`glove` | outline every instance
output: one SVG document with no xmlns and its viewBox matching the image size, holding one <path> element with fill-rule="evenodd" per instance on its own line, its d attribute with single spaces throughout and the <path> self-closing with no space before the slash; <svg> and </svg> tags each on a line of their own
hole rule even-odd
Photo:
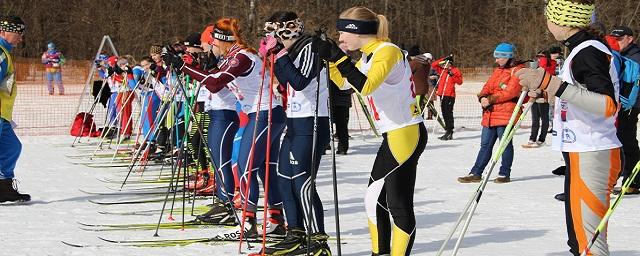
<svg viewBox="0 0 640 256">
<path fill-rule="evenodd" d="M 180 69 L 184 66 L 184 62 L 180 56 L 173 51 L 170 46 L 164 46 L 162 50 L 161 56 L 166 65 L 171 65 L 175 68 Z"/>
<path fill-rule="evenodd" d="M 323 40 L 318 37 L 314 38 L 314 42 L 317 46 L 319 58 L 332 62 L 336 62 L 346 55 L 333 40 L 327 39 L 328 40 Z"/>
<path fill-rule="evenodd" d="M 193 56 L 190 54 L 184 54 L 182 57 L 183 62 L 188 65 L 192 65 L 194 60 Z"/>
<path fill-rule="evenodd" d="M 447 56 L 442 60 L 452 62 L 454 61 L 454 56 L 455 55 L 451 54 Z"/>
<path fill-rule="evenodd" d="M 454 76 L 454 72 L 453 74 L 452 70 L 448 70 L 448 75 L 450 76 Z"/>
<path fill-rule="evenodd" d="M 523 68 L 516 72 L 515 75 L 520 79 L 520 83 L 523 91 L 535 91 L 537 88 L 541 91 L 546 91 L 549 97 L 554 97 L 559 88 L 562 83 L 561 79 L 548 73 L 542 68 L 535 69 Z"/>
<path fill-rule="evenodd" d="M 260 56 L 267 56 L 268 52 L 268 49 L 266 47 L 266 41 L 267 41 L 266 37 L 260 40 L 260 44 L 258 52 L 259 52 Z"/>
</svg>

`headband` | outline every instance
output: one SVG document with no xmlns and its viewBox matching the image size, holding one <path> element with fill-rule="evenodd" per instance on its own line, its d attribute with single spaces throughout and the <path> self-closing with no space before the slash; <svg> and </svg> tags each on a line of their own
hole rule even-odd
<svg viewBox="0 0 640 256">
<path fill-rule="evenodd" d="M 549 0 L 546 7 L 545 15 L 549 21 L 559 26 L 574 27 L 585 27 L 589 26 L 593 12 L 595 8 L 595 4 L 583 4 L 565 0 Z"/>
<path fill-rule="evenodd" d="M 304 31 L 304 27 L 303 22 L 299 19 L 296 19 L 283 22 L 265 22 L 264 31 L 268 34 L 273 33 L 275 37 L 285 40 L 295 38 L 300 36 Z"/>
<path fill-rule="evenodd" d="M 378 26 L 378 21 L 364 21 L 360 20 L 342 19 L 337 20 L 337 30 L 342 32 L 346 32 L 358 34 L 377 34 Z"/>
<path fill-rule="evenodd" d="M 236 40 L 235 36 L 233 36 L 232 32 L 228 31 L 225 31 L 216 27 L 215 27 L 213 31 L 213 38 L 223 41 L 228 42 L 235 42 Z"/>
<path fill-rule="evenodd" d="M 14 16 L 3 16 L 1 17 L 0 18 L 0 31 L 10 32 L 17 33 L 23 35 L 26 29 L 26 27 L 24 23 L 21 18 Z"/>
</svg>

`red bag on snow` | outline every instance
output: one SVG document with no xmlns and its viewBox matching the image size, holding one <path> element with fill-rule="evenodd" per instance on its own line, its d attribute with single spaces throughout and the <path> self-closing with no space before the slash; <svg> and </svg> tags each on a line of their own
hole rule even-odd
<svg viewBox="0 0 640 256">
<path fill-rule="evenodd" d="M 93 119 L 93 115 L 85 112 L 82 112 L 77 114 L 74 120 L 70 131 L 70 135 L 73 136 L 88 137 L 86 136 L 92 137 L 96 137 L 100 136 L 100 131 L 98 131 Z"/>
</svg>

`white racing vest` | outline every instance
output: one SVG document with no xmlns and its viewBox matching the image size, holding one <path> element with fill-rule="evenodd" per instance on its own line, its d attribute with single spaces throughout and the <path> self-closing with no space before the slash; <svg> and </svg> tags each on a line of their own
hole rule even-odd
<svg viewBox="0 0 640 256">
<path fill-rule="evenodd" d="M 260 71 L 263 64 L 258 55 L 254 54 L 243 49 L 235 54 L 244 54 L 253 61 L 253 65 L 248 75 L 236 77 L 233 82 L 239 89 L 243 99 L 239 99 L 242 106 L 242 111 L 248 114 L 258 111 L 258 103 L 260 99 L 260 111 L 268 110 L 269 104 L 270 89 L 269 84 L 270 79 L 269 76 L 269 69 L 265 70 L 264 81 L 260 89 L 261 79 Z M 274 93 L 273 96 L 272 108 L 282 105 L 280 101 Z M 262 89 L 262 97 L 259 99 L 260 92 Z"/>
<path fill-rule="evenodd" d="M 290 86 L 289 85 L 287 90 L 288 96 L 287 109 L 286 113 L 288 118 L 294 118 L 313 117 L 315 112 L 316 104 L 316 91 L 318 84 L 317 77 L 314 77 L 308 85 L 301 91 L 297 91 Z M 326 69 L 323 68 L 320 73 L 320 83 L 318 103 L 318 116 L 323 117 L 328 117 L 328 87 L 326 79 Z M 301 67 L 301 61 L 303 54 L 307 60 L 312 57 L 311 44 L 307 44 L 293 62 L 296 68 L 300 69 L 301 73 L 307 73 L 308 74 L 314 72 L 313 70 L 305 70 L 312 68 L 311 65 L 305 65 Z"/>
<path fill-rule="evenodd" d="M 615 122 L 618 114 L 607 117 L 588 112 L 556 96 L 553 124 L 554 131 L 552 135 L 553 141 L 553 149 L 558 151 L 567 152 L 584 152 L 604 150 L 621 147 L 621 144 L 616 135 L 616 129 Z M 612 55 L 608 48 L 600 42 L 595 40 L 587 40 L 574 48 L 564 63 L 559 75 L 563 81 L 569 83 L 573 86 L 585 87 L 577 82 L 573 77 L 571 67 L 572 60 L 578 52 L 587 47 L 592 46 L 608 55 Z M 614 65 L 610 64 L 609 73 L 611 77 L 615 93 L 615 100 L 618 101 L 619 92 L 618 83 L 618 75 Z"/>
<path fill-rule="evenodd" d="M 367 97 L 369 104 L 371 116 L 377 129 L 382 133 L 419 123 L 423 121 L 416 104 L 412 73 L 408 62 L 406 58 L 396 63 L 383 83 Z M 367 61 L 367 56 L 363 54 L 360 63 L 360 71 L 366 76 L 371 68 L 372 61 Z M 394 47 L 401 51 L 399 47 L 391 43 L 385 42 L 379 45 L 371 54 L 371 59 L 375 58 L 375 54 L 384 47 Z"/>
</svg>

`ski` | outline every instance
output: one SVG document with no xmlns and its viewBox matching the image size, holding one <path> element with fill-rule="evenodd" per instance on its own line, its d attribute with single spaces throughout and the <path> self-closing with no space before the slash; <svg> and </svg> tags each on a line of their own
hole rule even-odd
<svg viewBox="0 0 640 256">
<path fill-rule="evenodd" d="M 133 230 L 155 230 L 158 225 L 157 223 L 141 223 L 119 224 L 90 224 L 78 222 L 78 224 L 82 225 L 81 229 L 88 231 L 110 231 Z M 236 227 L 236 225 L 221 225 L 202 222 L 198 220 L 192 220 L 184 223 L 180 222 L 166 223 L 160 223 L 159 229 L 205 229 L 225 227 Z"/>
<path fill-rule="evenodd" d="M 362 99 L 362 95 L 356 92 L 355 95 L 356 95 L 360 105 L 370 125 L 370 126 L 376 137 L 378 137 L 380 136 L 377 130 L 368 108 L 363 98 Z"/>
<path fill-rule="evenodd" d="M 229 234 L 220 234 L 213 237 L 198 238 L 178 239 L 174 239 L 142 240 L 115 240 L 98 237 L 100 239 L 106 242 L 114 244 L 118 244 L 127 246 L 148 247 L 157 247 L 180 246 L 184 246 L 192 244 L 201 243 L 218 243 L 239 242 L 239 230 L 237 233 Z M 247 238 L 248 242 L 253 243 L 262 243 L 262 238 Z M 269 238 L 268 236 L 266 243 L 275 243 L 281 241 L 281 239 Z"/>
<path fill-rule="evenodd" d="M 138 204 L 153 203 L 158 202 L 162 202 L 166 200 L 165 197 L 161 197 L 163 198 L 149 199 L 136 200 L 124 201 L 103 201 L 87 200 L 91 203 L 99 205 L 119 205 Z M 201 197 L 199 196 L 194 199 L 197 200 L 209 200 L 209 198 L 205 197 Z M 175 200 L 181 201 L 184 198 L 180 197 L 176 197 Z M 192 199 L 192 197 L 189 197 L 188 200 Z"/>
<path fill-rule="evenodd" d="M 95 192 L 87 191 L 80 189 L 78 190 L 81 192 L 90 195 L 112 196 L 116 196 L 120 195 L 125 196 L 146 195 L 164 195 L 168 192 L 166 191 L 147 191 L 149 192 L 141 191 L 131 191 L 109 192 Z M 172 191 L 169 193 L 173 193 L 175 192 L 180 193 L 183 191 L 179 190 L 177 191 Z"/>
<path fill-rule="evenodd" d="M 431 102 L 427 104 L 427 106 L 428 110 L 435 116 L 438 123 L 439 123 L 442 128 L 446 130 L 444 121 L 442 119 L 432 102 Z"/>
<path fill-rule="evenodd" d="M 160 213 L 161 212 L 160 208 L 155 210 L 130 211 L 126 212 L 114 212 L 102 211 L 98 211 L 99 214 L 108 215 L 119 215 L 128 216 L 132 215 L 147 216 L 152 216 Z M 200 215 L 205 213 L 209 211 L 211 206 L 207 205 L 203 205 L 201 206 L 196 206 L 193 210 L 193 214 L 196 215 Z M 173 211 L 174 215 L 178 214 L 182 215 L 181 214 L 183 210 L 182 208 L 175 208 Z M 188 208 L 184 211 L 191 213 L 191 208 Z"/>
</svg>

